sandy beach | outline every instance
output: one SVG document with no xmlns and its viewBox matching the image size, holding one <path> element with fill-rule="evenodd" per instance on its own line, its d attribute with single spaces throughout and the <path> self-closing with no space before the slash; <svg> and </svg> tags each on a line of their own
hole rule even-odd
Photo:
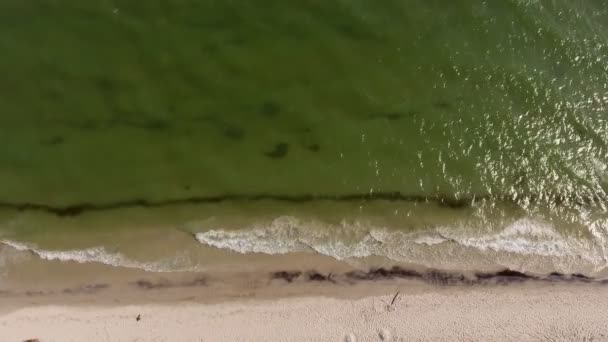
<svg viewBox="0 0 608 342">
<path fill-rule="evenodd" d="M 5 277 L 0 287 L 0 342 L 34 340 L 43 341 L 388 341 L 608 341 L 608 281 L 604 274 L 556 273 L 536 273 L 497 268 L 469 271 L 427 268 L 410 264 L 396 264 L 378 259 L 341 261 L 311 253 L 276 255 L 246 254 L 214 259 L 216 267 L 200 272 L 152 272 L 135 268 L 116 267 L 100 263 L 46 260 L 29 251 L 20 252 L 24 261 L 5 268 Z"/>
<path fill-rule="evenodd" d="M 608 341 L 608 298 L 608 287 L 601 284 L 573 283 L 526 282 L 504 285 L 431 285 L 416 281 L 392 280 L 354 284 L 328 283 L 322 284 L 275 281 L 266 286 L 245 291 L 219 294 L 214 286 L 170 287 L 131 290 L 120 297 L 111 293 L 60 294 L 16 299 L 9 303 L 4 296 L 3 314 L 0 318 L 0 341 L 21 341 L 32 339 L 49 341 L 425 341 Z"/>
</svg>

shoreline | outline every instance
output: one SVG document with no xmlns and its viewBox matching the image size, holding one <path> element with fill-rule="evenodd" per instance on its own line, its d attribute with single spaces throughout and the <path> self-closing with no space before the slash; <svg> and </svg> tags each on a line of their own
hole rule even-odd
<svg viewBox="0 0 608 342">
<path fill-rule="evenodd" d="M 61 303 L 102 303 L 140 303 L 171 302 L 186 299 L 208 304 L 228 302 L 232 299 L 245 297 L 277 299 L 303 295 L 308 296 L 325 295 L 342 299 L 342 291 L 351 292 L 346 298 L 371 296 L 378 292 L 359 292 L 353 289 L 359 288 L 384 290 L 404 286 L 410 289 L 444 289 L 457 288 L 470 289 L 496 287 L 523 286 L 539 287 L 548 286 L 588 286 L 608 289 L 608 279 L 603 277 L 596 278 L 577 273 L 567 274 L 553 272 L 545 275 L 515 271 L 507 268 L 494 271 L 462 272 L 424 268 L 408 268 L 403 266 L 358 268 L 338 263 L 327 263 L 315 268 L 279 268 L 273 271 L 233 272 L 180 272 L 172 273 L 136 272 L 130 271 L 114 274 L 99 274 L 104 277 L 88 278 L 85 274 L 70 280 L 57 278 L 53 281 L 46 281 L 40 286 L 41 278 L 4 284 L 0 289 L 0 303 L 5 307 L 19 308 L 31 305 L 53 305 Z M 148 294 L 163 294 L 150 301 Z M 102 269 L 89 269 L 91 274 Z"/>
<path fill-rule="evenodd" d="M 444 341 L 463 340 L 484 340 L 488 341 L 515 340 L 530 341 L 586 339 L 608 340 L 608 311 L 603 309 L 608 305 L 608 287 L 585 283 L 552 283 L 524 282 L 507 285 L 469 286 L 459 285 L 435 286 L 418 282 L 393 280 L 361 283 L 355 285 L 337 284 L 275 284 L 270 292 L 252 292 L 214 302 L 201 297 L 187 298 L 189 288 L 161 288 L 139 291 L 140 297 L 135 301 L 117 301 L 105 295 L 80 295 L 82 302 L 66 300 L 61 303 L 41 303 L 37 305 L 26 305 L 0 315 L 0 332 L 4 339 L 18 341 L 37 338 L 41 341 L 239 341 L 304 341 L 317 340 L 340 341 L 399 341 L 422 340 Z M 209 289 L 197 287 L 208 295 Z M 71 297 L 64 294 L 63 299 Z"/>
<path fill-rule="evenodd" d="M 26 259 L 7 268 L 0 289 L 0 339 L 19 341 L 34 339 L 41 341 L 323 341 L 455 341 L 494 341 L 515 340 L 530 341 L 587 339 L 608 340 L 608 331 L 603 324 L 608 318 L 608 311 L 602 309 L 608 302 L 608 279 L 601 273 L 591 276 L 578 273 L 569 273 L 520 271 L 499 266 L 467 270 L 429 268 L 420 265 L 392 262 L 382 258 L 339 260 L 312 253 L 290 253 L 282 255 L 238 254 L 217 250 L 215 256 L 226 254 L 224 258 L 212 258 L 214 267 L 201 271 L 155 272 L 96 263 L 41 259 L 30 251 L 20 252 Z M 190 238 L 182 233 L 179 238 Z"/>
</svg>

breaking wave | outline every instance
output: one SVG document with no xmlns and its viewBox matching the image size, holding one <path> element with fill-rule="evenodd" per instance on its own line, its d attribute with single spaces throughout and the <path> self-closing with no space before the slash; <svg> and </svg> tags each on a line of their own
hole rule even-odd
<svg viewBox="0 0 608 342">
<path fill-rule="evenodd" d="M 463 263 L 471 265 L 492 263 L 517 269 L 544 270 L 548 262 L 555 271 L 574 272 L 583 269 L 594 272 L 602 271 L 608 264 L 603 245 L 592 239 L 578 238 L 562 235 L 551 224 L 526 218 L 517 220 L 507 225 L 497 232 L 471 235 L 471 229 L 448 227 L 439 227 L 419 232 L 407 232 L 380 227 L 368 227 L 359 223 L 344 223 L 330 227 L 316 222 L 302 221 L 292 217 L 280 217 L 267 224 L 239 230 L 214 229 L 195 234 L 198 241 L 205 245 L 241 253 L 283 254 L 293 252 L 312 251 L 340 260 L 378 256 L 387 258 L 393 261 L 421 264 L 425 266 L 459 268 L 466 267 Z"/>
<path fill-rule="evenodd" d="M 55 261 L 85 263 L 99 263 L 116 267 L 139 269 L 151 272 L 178 272 L 195 271 L 196 269 L 192 267 L 186 267 L 180 266 L 184 260 L 179 257 L 152 262 L 143 262 L 130 259 L 119 253 L 113 253 L 108 251 L 103 247 L 95 247 L 77 250 L 46 250 L 38 248 L 34 245 L 8 240 L 0 240 L 0 244 L 7 246 L 21 252 L 28 252 L 44 260 Z"/>
</svg>

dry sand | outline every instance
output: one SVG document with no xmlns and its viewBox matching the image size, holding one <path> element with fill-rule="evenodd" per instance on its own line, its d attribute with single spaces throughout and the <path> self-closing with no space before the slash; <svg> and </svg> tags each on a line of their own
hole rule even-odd
<svg viewBox="0 0 608 342">
<path fill-rule="evenodd" d="M 266 298 L 233 299 L 218 303 L 205 303 L 177 300 L 172 303 L 152 304 L 84 304 L 28 306 L 0 315 L 0 341 L 21 341 L 38 337 L 41 341 L 305 341 L 608 341 L 608 287 L 594 284 L 513 284 L 506 286 L 428 286 L 420 287 L 397 284 L 400 292 L 391 306 L 395 284 L 365 286 L 333 285 L 331 293 L 340 295 L 331 297 L 319 295 L 319 288 L 310 291 L 318 294 L 313 297 L 306 297 L 306 288 L 300 288 L 290 296 L 272 299 Z M 368 287 L 372 296 L 360 296 Z M 354 297 L 348 298 L 348 292 L 354 293 Z"/>
</svg>

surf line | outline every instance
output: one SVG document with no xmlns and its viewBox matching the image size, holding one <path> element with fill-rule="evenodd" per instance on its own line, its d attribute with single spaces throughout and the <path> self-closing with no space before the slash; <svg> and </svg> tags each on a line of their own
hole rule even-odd
<svg viewBox="0 0 608 342">
<path fill-rule="evenodd" d="M 153 208 L 192 204 L 203 204 L 227 202 L 252 202 L 264 200 L 291 203 L 304 203 L 318 201 L 351 202 L 361 201 L 365 202 L 378 201 L 429 203 L 435 203 L 442 207 L 457 209 L 467 208 L 478 202 L 489 200 L 498 200 L 503 202 L 516 204 L 524 198 L 528 204 L 534 202 L 545 201 L 560 205 L 565 203 L 579 205 L 603 205 L 608 204 L 608 197 L 604 195 L 589 196 L 553 194 L 529 195 L 525 196 L 480 194 L 457 197 L 453 195 L 436 194 L 428 195 L 410 195 L 397 192 L 376 192 L 374 193 L 362 193 L 335 195 L 319 194 L 284 195 L 276 194 L 230 194 L 215 196 L 206 196 L 159 200 L 141 199 L 136 199 L 104 203 L 83 202 L 62 206 L 57 206 L 41 203 L 15 203 L 0 201 L 0 208 L 21 211 L 40 211 L 62 217 L 71 217 L 90 212 L 106 211 L 138 207 Z"/>
</svg>

